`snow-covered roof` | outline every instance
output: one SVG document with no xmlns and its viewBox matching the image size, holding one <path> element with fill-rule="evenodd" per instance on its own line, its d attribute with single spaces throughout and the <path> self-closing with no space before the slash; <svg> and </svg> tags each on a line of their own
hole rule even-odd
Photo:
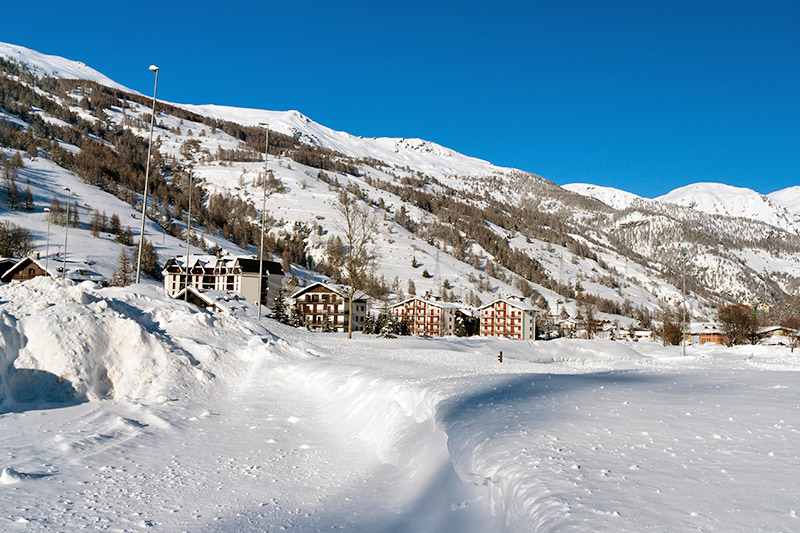
<svg viewBox="0 0 800 533">
<path fill-rule="evenodd" d="M 198 268 L 211 269 L 221 266 L 230 268 L 236 265 L 240 266 L 244 272 L 258 272 L 258 258 L 250 255 L 228 255 L 219 257 L 215 255 L 207 254 L 190 254 L 188 263 L 190 269 Z M 283 270 L 279 263 L 264 258 L 264 270 L 270 274 L 274 274 L 283 275 Z M 187 262 L 185 255 L 171 257 L 165 264 L 162 271 L 166 271 L 170 265 L 176 264 L 183 269 Z"/>
<path fill-rule="evenodd" d="M 522 301 L 515 299 L 506 298 L 502 298 L 494 301 L 488 304 L 484 305 L 479 308 L 481 310 L 486 308 L 491 307 L 498 303 L 502 302 L 519 309 L 526 311 L 536 312 L 537 310 L 535 307 Z"/>
<path fill-rule="evenodd" d="M 300 288 L 291 295 L 290 298 L 296 298 L 316 287 L 323 287 L 345 298 L 349 298 L 351 287 L 348 285 L 320 282 L 316 282 L 308 286 Z M 370 299 L 369 295 L 365 292 L 357 289 L 354 294 L 354 300 L 366 300 Z"/>
<path fill-rule="evenodd" d="M 460 303 L 452 302 L 446 302 L 438 300 L 428 299 L 417 297 L 412 297 L 404 300 L 400 302 L 396 303 L 391 306 L 392 308 L 400 306 L 411 301 L 418 301 L 426 303 L 428 305 L 445 309 L 463 309 L 469 307 Z"/>
</svg>

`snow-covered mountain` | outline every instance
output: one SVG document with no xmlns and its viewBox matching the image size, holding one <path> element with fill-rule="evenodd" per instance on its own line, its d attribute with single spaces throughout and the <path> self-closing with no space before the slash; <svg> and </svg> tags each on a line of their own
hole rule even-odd
<svg viewBox="0 0 800 533">
<path fill-rule="evenodd" d="M 665 198 L 651 200 L 611 188 L 582 184 L 560 187 L 534 174 L 500 167 L 421 139 L 363 138 L 322 126 L 297 111 L 268 111 L 211 105 L 161 104 L 157 122 L 160 153 L 174 170 L 190 164 L 207 194 L 231 195 L 257 207 L 262 203 L 259 176 L 262 172 L 263 137 L 258 125 L 264 122 L 300 146 L 328 150 L 300 158 L 284 139 L 282 151 L 270 156 L 269 169 L 279 185 L 269 193 L 267 208 L 273 224 L 270 234 L 277 239 L 291 239 L 297 228 L 305 228 L 302 254 L 318 265 L 328 261 L 329 238 L 337 233 L 334 203 L 342 187 L 358 194 L 384 219 L 377 242 L 382 254 L 376 272 L 391 290 L 390 298 L 402 297 L 415 285 L 418 294 L 429 290 L 438 293 L 445 281 L 456 298 L 486 301 L 503 294 L 530 293 L 552 311 L 563 307 L 576 314 L 578 304 L 590 296 L 612 315 L 640 308 L 655 312 L 665 305 L 676 306 L 681 295 L 674 281 L 684 262 L 678 260 L 682 246 L 691 249 L 689 274 L 697 279 L 689 299 L 695 312 L 708 317 L 717 301 L 751 301 L 780 298 L 797 289 L 800 245 L 795 236 L 780 233 L 793 226 L 766 208 L 779 206 L 761 199 L 762 211 L 730 207 L 737 195 L 723 188 L 706 187 L 706 201 L 688 208 L 665 203 Z M 7 121 L 27 128 L 31 119 L 66 128 L 68 114 L 92 124 L 102 119 L 108 128 L 147 138 L 149 98 L 126 89 L 86 65 L 5 44 L 0 54 L 24 64 L 28 72 L 65 79 L 80 77 L 130 93 L 123 100 L 112 96 L 100 107 L 80 99 L 92 89 L 72 84 L 57 95 L 36 87 L 37 94 L 62 111 L 34 108 L 6 114 Z M 79 175 L 38 159 L 19 170 L 30 183 L 41 208 L 53 183 L 38 183 L 39 167 L 47 164 L 59 188 L 80 183 Z M 114 246 L 94 250 L 97 243 L 87 239 L 86 254 L 109 275 L 119 252 Z M 248 235 L 239 228 L 234 236 L 225 231 L 205 233 L 205 243 L 217 243 L 233 251 L 241 251 L 228 237 L 243 245 Z M 13 218 L 33 229 L 38 248 L 43 248 L 46 234 L 43 217 L 16 213 Z M 180 252 L 179 241 L 163 238 L 159 250 L 162 257 Z M 167 185 L 178 190 L 163 196 L 168 199 L 181 194 L 180 179 L 167 177 Z M 101 206 L 108 191 L 83 192 Z M 306 280 L 317 275 L 295 264 L 292 271 Z M 760 223 L 742 224 L 740 216 L 754 216 Z M 82 150 L 61 140 L 61 145 L 75 154 Z M 178 216 L 169 223 L 180 227 L 183 222 Z M 74 239 L 81 239 L 83 229 L 77 228 Z M 114 147 L 114 136 L 102 142 Z M 135 194 L 127 194 L 127 201 L 136 202 Z"/>
<path fill-rule="evenodd" d="M 768 194 L 767 197 L 775 204 L 781 206 L 787 210 L 788 212 L 796 215 L 800 215 L 800 186 L 793 186 Z"/>
<path fill-rule="evenodd" d="M 793 216 L 782 204 L 774 202 L 769 196 L 765 196 L 747 188 L 736 187 L 720 183 L 696 183 L 676 189 L 665 195 L 656 198 L 657 201 L 685 206 L 709 214 L 748 218 L 761 221 L 778 227 L 790 229 L 796 233 L 800 232 L 800 227 L 797 217 Z"/>
<path fill-rule="evenodd" d="M 565 189 L 585 196 L 594 198 L 615 209 L 621 210 L 629 207 L 636 202 L 644 199 L 635 194 L 611 187 L 607 187 L 584 183 L 572 183 L 561 186 Z"/>
<path fill-rule="evenodd" d="M 116 88 L 128 92 L 138 94 L 138 93 L 116 82 L 94 69 L 80 62 L 53 55 L 47 55 L 22 46 L 0 42 L 0 56 L 25 66 L 26 70 L 37 76 L 46 76 L 67 79 L 84 79 L 93 81 L 106 86 Z"/>
</svg>

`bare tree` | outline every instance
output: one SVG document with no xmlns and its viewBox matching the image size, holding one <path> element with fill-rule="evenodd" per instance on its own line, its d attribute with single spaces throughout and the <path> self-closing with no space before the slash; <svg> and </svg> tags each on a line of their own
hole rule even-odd
<svg viewBox="0 0 800 533">
<path fill-rule="evenodd" d="M 379 220 L 367 205 L 350 196 L 344 189 L 336 200 L 335 208 L 340 217 L 336 227 L 342 232 L 345 248 L 343 262 L 344 273 L 350 285 L 349 296 L 348 339 L 352 338 L 353 303 L 357 288 L 363 287 L 367 277 L 377 261 L 374 238 L 378 230 Z"/>
</svg>

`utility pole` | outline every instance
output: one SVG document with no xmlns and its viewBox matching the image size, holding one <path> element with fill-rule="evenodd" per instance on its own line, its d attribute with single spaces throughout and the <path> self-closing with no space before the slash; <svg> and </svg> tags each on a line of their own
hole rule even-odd
<svg viewBox="0 0 800 533">
<path fill-rule="evenodd" d="M 682 355 L 686 356 L 686 292 L 685 277 L 687 248 L 681 248 L 681 254 L 683 259 L 682 264 L 682 295 L 683 299 L 682 312 L 682 326 L 681 330 L 682 338 Z"/>
</svg>

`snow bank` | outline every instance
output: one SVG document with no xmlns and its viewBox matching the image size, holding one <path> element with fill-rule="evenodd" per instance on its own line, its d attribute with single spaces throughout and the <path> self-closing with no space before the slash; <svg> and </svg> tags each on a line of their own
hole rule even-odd
<svg viewBox="0 0 800 533">
<path fill-rule="evenodd" d="M 148 403 L 166 401 L 212 379 L 215 374 L 212 368 L 222 352 L 232 351 L 221 339 L 214 343 L 216 327 L 240 335 L 248 323 L 232 325 L 197 308 L 169 299 L 157 285 L 123 289 L 105 289 L 88 282 L 77 284 L 65 280 L 40 277 L 23 283 L 15 282 L 0 288 L 0 409 L 10 410 L 42 404 L 116 398 Z"/>
</svg>

